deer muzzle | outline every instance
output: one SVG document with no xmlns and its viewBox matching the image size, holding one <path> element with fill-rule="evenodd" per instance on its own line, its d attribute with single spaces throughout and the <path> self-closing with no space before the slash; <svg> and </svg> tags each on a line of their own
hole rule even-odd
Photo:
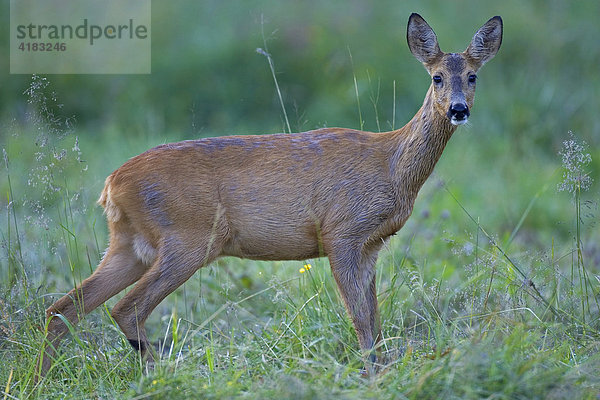
<svg viewBox="0 0 600 400">
<path fill-rule="evenodd" d="M 470 117 L 470 112 L 468 107 L 465 103 L 461 102 L 452 103 L 448 111 L 447 115 L 453 125 L 460 125 L 465 124 L 468 120 L 469 115 Z"/>
</svg>

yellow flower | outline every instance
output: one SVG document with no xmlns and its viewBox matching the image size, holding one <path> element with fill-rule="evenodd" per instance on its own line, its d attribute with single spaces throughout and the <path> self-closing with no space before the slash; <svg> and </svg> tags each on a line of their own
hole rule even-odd
<svg viewBox="0 0 600 400">
<path fill-rule="evenodd" d="M 303 267 L 299 269 L 299 272 L 302 273 L 306 272 L 312 268 L 311 264 L 306 263 Z"/>
</svg>

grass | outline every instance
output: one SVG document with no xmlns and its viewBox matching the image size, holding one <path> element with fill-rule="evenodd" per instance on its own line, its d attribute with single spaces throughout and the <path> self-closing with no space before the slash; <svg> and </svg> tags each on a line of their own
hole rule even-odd
<svg viewBox="0 0 600 400">
<path fill-rule="evenodd" d="M 300 262 L 260 262 L 226 258 L 202 270 L 157 308 L 147 324 L 150 336 L 160 346 L 162 357 L 149 371 L 122 335 L 108 312 L 118 297 L 88 316 L 61 345 L 59 358 L 46 379 L 37 387 L 31 380 L 42 339 L 44 308 L 92 272 L 106 244 L 106 226 L 100 210 L 93 206 L 107 168 L 104 155 L 123 161 L 129 149 L 116 129 L 97 142 L 71 128 L 70 119 L 58 114 L 59 107 L 48 81 L 35 76 L 26 92 L 29 106 L 26 124 L 5 123 L 3 178 L 0 185 L 5 202 L 0 213 L 1 239 L 0 354 L 0 385 L 5 399 L 22 398 L 348 398 L 466 399 L 473 398 L 532 399 L 597 398 L 600 393 L 598 278 L 598 232 L 594 228 L 596 200 L 586 191 L 587 149 L 576 137 L 567 138 L 562 157 L 546 163 L 526 186 L 527 175 L 511 186 L 493 170 L 483 180 L 472 165 L 489 165 L 490 156 L 473 144 L 471 131 L 454 137 L 437 171 L 451 165 L 453 181 L 445 182 L 439 171 L 432 176 L 419 197 L 414 214 L 402 231 L 387 244 L 378 261 L 378 288 L 384 340 L 380 348 L 385 357 L 381 373 L 371 380 L 359 374 L 362 364 L 356 340 L 325 259 L 309 260 L 310 269 Z M 519 190 L 513 201 L 523 209 L 516 221 L 508 221 L 489 210 L 494 205 L 474 205 L 476 196 L 502 197 L 510 190 Z M 505 160 L 501 168 L 526 175 L 527 169 L 513 160 Z M 380 99 L 378 86 L 370 96 L 376 115 Z M 560 170 L 570 172 L 561 183 L 568 195 L 552 189 L 561 184 Z M 265 52 L 276 84 L 271 55 Z M 473 157 L 461 167 L 456 158 Z M 355 74 L 354 88 L 361 103 Z"/>
</svg>

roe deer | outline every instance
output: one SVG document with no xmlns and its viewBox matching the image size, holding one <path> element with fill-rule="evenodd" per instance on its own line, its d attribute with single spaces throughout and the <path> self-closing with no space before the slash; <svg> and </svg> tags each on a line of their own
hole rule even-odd
<svg viewBox="0 0 600 400">
<path fill-rule="evenodd" d="M 75 324 L 85 315 L 130 285 L 137 283 L 114 307 L 112 315 L 131 345 L 151 361 L 152 357 L 144 326 L 147 317 L 160 302 L 201 268 L 222 255 L 262 260 L 299 260 L 327 256 L 337 285 L 356 332 L 368 374 L 374 374 L 376 348 L 381 336 L 376 292 L 375 265 L 378 253 L 387 238 L 396 233 L 410 216 L 417 193 L 430 174 L 457 126 L 466 123 L 473 103 L 478 69 L 496 54 L 501 44 L 503 27 L 501 17 L 493 17 L 477 31 L 467 49 L 461 53 L 445 53 L 440 50 L 435 33 L 420 15 L 412 14 L 408 20 L 407 39 L 410 50 L 433 78 L 422 107 L 404 127 L 391 132 L 373 133 L 349 129 L 327 128 L 301 133 L 207 138 L 157 146 L 129 160 L 107 178 L 99 202 L 104 207 L 110 232 L 110 244 L 100 264 L 93 274 L 47 309 L 47 337 L 40 355 L 38 374 L 42 376 L 48 371 L 61 338 L 68 330 L 63 319 Z"/>
</svg>

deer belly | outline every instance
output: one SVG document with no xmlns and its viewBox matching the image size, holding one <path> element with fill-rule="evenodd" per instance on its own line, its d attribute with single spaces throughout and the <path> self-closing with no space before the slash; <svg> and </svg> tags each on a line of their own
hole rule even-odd
<svg viewBox="0 0 600 400">
<path fill-rule="evenodd" d="M 326 255 L 320 253 L 316 226 L 295 219 L 291 216 L 285 218 L 270 218 L 264 215 L 248 215 L 243 224 L 230 224 L 229 239 L 224 247 L 223 254 L 227 255 L 260 260 L 303 260 Z"/>
</svg>

